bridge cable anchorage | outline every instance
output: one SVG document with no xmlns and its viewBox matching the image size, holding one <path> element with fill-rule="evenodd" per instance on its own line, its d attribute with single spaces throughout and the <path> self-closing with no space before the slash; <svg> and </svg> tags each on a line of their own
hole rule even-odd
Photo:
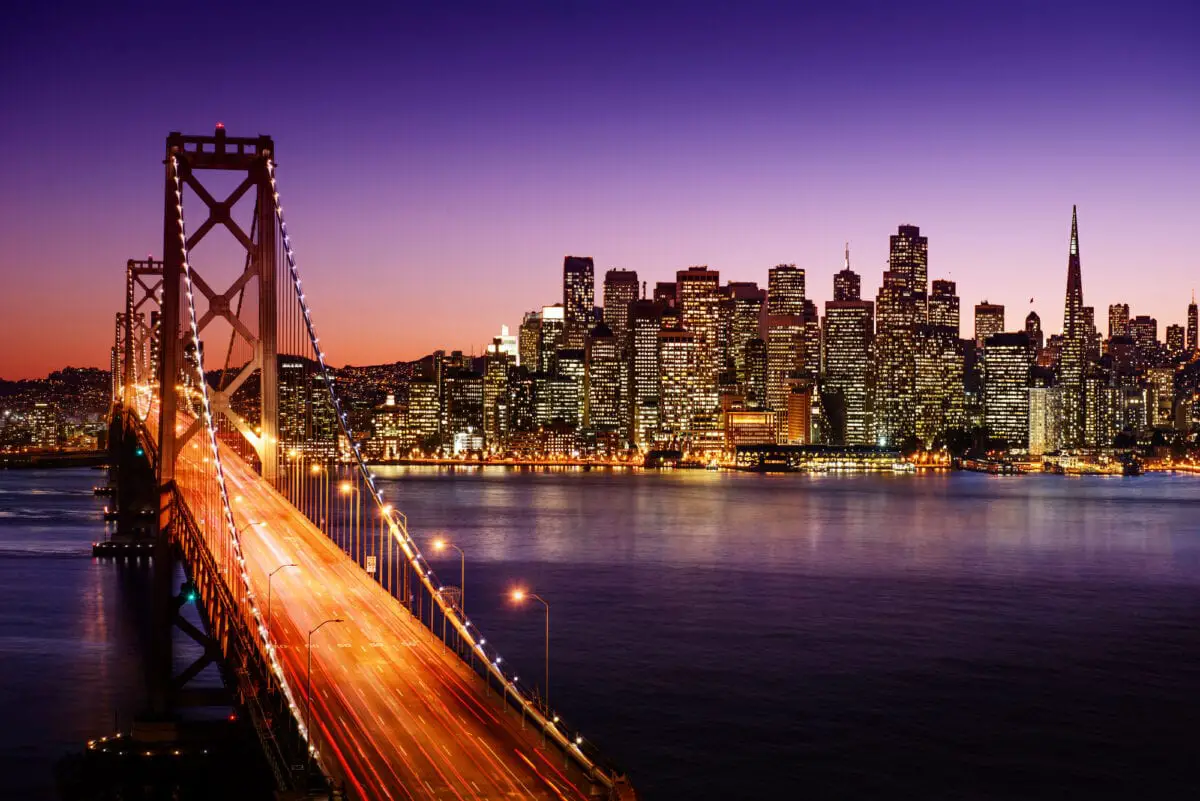
<svg viewBox="0 0 1200 801">
<path fill-rule="evenodd" d="M 221 461 L 215 419 L 210 407 L 208 384 L 204 374 L 203 353 L 199 345 L 199 330 L 194 299 L 194 289 L 188 255 L 186 229 L 183 207 L 182 183 L 180 178 L 178 156 L 171 155 L 171 169 L 176 197 L 183 271 L 185 281 L 189 320 L 193 341 L 196 345 L 196 367 L 204 422 L 215 470 L 215 474 L 226 531 L 239 566 L 247 605 L 250 611 L 253 625 L 262 641 L 262 649 L 276 675 L 298 729 L 307 743 L 311 754 L 320 766 L 320 756 L 314 748 L 291 687 L 288 683 L 260 609 L 255 601 L 241 547 L 240 534 L 235 525 Z"/>
<path fill-rule="evenodd" d="M 441 585 L 431 567 L 422 564 L 423 557 L 417 544 L 408 531 L 406 518 L 384 503 L 382 491 L 377 487 L 373 474 L 368 470 L 360 449 L 356 445 L 348 417 L 334 387 L 333 377 L 322 350 L 299 274 L 297 263 L 281 205 L 274 161 L 269 156 L 266 161 L 271 194 L 282 240 L 284 255 L 289 274 L 302 314 L 303 327 L 320 369 L 322 380 L 329 394 L 339 429 L 345 437 L 352 455 L 352 468 L 370 489 L 370 495 L 395 542 L 399 544 L 408 562 L 444 616 L 469 646 L 472 653 L 478 650 L 486 671 L 496 678 L 506 693 L 511 693 L 521 707 L 550 734 L 564 752 L 572 756 L 588 773 L 611 791 L 617 780 L 608 768 L 593 761 L 583 750 L 584 739 L 580 733 L 569 734 L 560 727 L 561 719 L 548 708 L 543 709 L 517 684 L 516 677 L 506 676 L 501 667 L 502 659 L 493 646 L 489 658 L 485 639 L 478 633 L 478 629 L 455 608 L 438 589 Z"/>
</svg>

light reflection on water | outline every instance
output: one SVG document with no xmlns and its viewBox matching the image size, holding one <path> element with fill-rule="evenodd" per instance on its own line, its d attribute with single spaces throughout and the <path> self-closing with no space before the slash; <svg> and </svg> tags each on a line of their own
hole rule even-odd
<svg viewBox="0 0 1200 801">
<path fill-rule="evenodd" d="M 634 473 L 378 468 L 388 500 L 407 514 L 418 542 L 442 532 L 467 549 L 468 610 L 524 680 L 541 681 L 542 631 L 538 613 L 504 605 L 504 591 L 518 582 L 535 589 L 553 604 L 552 679 L 556 706 L 631 771 L 645 799 L 759 797 L 1183 797 L 1197 787 L 1195 721 L 1200 719 L 1200 481 L 1190 477 L 998 477 L 968 474 L 916 476 L 764 476 L 707 472 Z M 140 700 L 147 566 L 93 563 L 87 547 L 100 532 L 97 470 L 0 472 L 0 774 L 17 798 L 48 797 L 52 760 L 132 713 Z M 457 582 L 458 563 L 429 553 L 443 580 Z"/>
</svg>

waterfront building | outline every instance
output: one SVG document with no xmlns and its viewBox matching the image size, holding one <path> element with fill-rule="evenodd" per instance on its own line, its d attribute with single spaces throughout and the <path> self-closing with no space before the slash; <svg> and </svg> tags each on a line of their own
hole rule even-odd
<svg viewBox="0 0 1200 801">
<path fill-rule="evenodd" d="M 914 383 L 914 433 L 924 447 L 930 448 L 949 428 L 965 427 L 964 359 L 956 329 L 932 324 L 921 324 L 916 327 L 914 363 L 915 376 Z M 930 305 L 932 313 L 933 301 L 931 296 Z"/>
<path fill-rule="evenodd" d="M 889 270 L 883 273 L 883 283 L 877 296 L 875 345 L 876 369 L 874 412 L 874 435 L 877 443 L 885 447 L 895 447 L 915 433 L 915 329 L 920 313 L 919 299 L 914 297 L 909 278 L 906 274 Z"/>
<path fill-rule="evenodd" d="M 414 444 L 408 425 L 407 416 L 407 405 L 398 403 L 394 394 L 388 394 L 384 403 L 374 409 L 372 415 L 372 435 L 369 441 L 367 451 L 369 457 L 376 460 L 388 461 L 406 457 Z"/>
<path fill-rule="evenodd" d="M 566 256 L 564 260 L 563 273 L 563 296 L 564 318 L 563 341 L 560 347 L 583 351 L 587 332 L 592 328 L 595 312 L 595 293 L 594 262 L 591 257 Z"/>
<path fill-rule="evenodd" d="M 787 431 L 785 444 L 808 445 L 813 443 L 813 401 L 814 397 L 812 380 L 807 378 L 789 381 L 787 400 Z"/>
<path fill-rule="evenodd" d="M 767 313 L 771 315 L 802 315 L 805 298 L 805 271 L 794 264 L 781 264 L 769 269 L 768 274 Z"/>
<path fill-rule="evenodd" d="M 29 413 L 28 420 L 32 446 L 37 449 L 50 450 L 58 449 L 60 445 L 59 431 L 60 427 L 60 416 L 58 407 L 48 402 L 35 402 Z"/>
<path fill-rule="evenodd" d="M 647 445 L 653 442 L 659 423 L 660 364 L 659 355 L 659 337 L 663 306 L 657 302 L 643 299 L 633 303 L 630 308 L 629 320 L 631 349 L 629 357 L 631 368 L 628 400 L 630 411 L 630 439 L 637 446 Z"/>
<path fill-rule="evenodd" d="M 976 347 L 982 349 L 987 339 L 992 336 L 1005 331 L 1005 307 L 1001 304 L 992 304 L 985 300 L 974 307 L 974 332 Z"/>
<path fill-rule="evenodd" d="M 482 429 L 486 447 L 491 450 L 499 450 L 502 444 L 506 418 L 505 409 L 508 393 L 508 381 L 511 368 L 517 363 L 511 350 L 505 347 L 503 335 L 494 339 L 486 355 L 483 379 L 483 424 Z"/>
<path fill-rule="evenodd" d="M 1061 421 L 1062 413 L 1060 388 L 1051 386 L 1034 386 L 1029 388 L 1029 420 L 1028 447 L 1030 456 L 1037 456 L 1058 451 L 1060 445 Z"/>
<path fill-rule="evenodd" d="M 1029 387 L 1033 356 L 1028 337 L 1021 332 L 995 334 L 987 339 L 984 345 L 981 363 L 983 390 L 984 424 L 991 436 L 1005 441 L 1010 448 L 1023 449 L 1028 448 L 1029 424 Z"/>
<path fill-rule="evenodd" d="M 768 369 L 766 341 L 761 338 L 756 338 L 749 341 L 746 346 L 746 370 L 744 394 L 748 408 L 761 410 L 767 408 L 767 379 Z"/>
<path fill-rule="evenodd" d="M 699 396 L 699 374 L 696 368 L 698 348 L 696 334 L 687 330 L 664 330 L 659 332 L 659 362 L 660 376 L 659 409 L 660 413 L 659 430 L 666 439 L 678 441 L 684 439 L 691 431 L 696 400 Z"/>
<path fill-rule="evenodd" d="M 696 394 L 692 401 L 694 411 L 700 411 L 706 414 L 714 413 L 718 406 L 718 341 L 720 298 L 719 272 L 704 266 L 694 266 L 677 272 L 676 283 L 677 293 L 676 302 L 682 328 L 693 335 L 694 348 Z"/>
<path fill-rule="evenodd" d="M 619 411 L 621 407 L 620 380 L 621 366 L 621 354 L 614 332 L 603 321 L 589 333 L 586 363 L 584 426 L 596 432 L 620 432 L 622 417 Z"/>
<path fill-rule="evenodd" d="M 823 397 L 834 397 L 841 406 L 841 421 L 835 428 L 833 445 L 865 445 L 874 443 L 874 434 L 871 426 L 872 348 L 874 337 L 874 302 L 857 299 L 830 300 L 825 303 L 824 327 L 822 339 L 823 353 L 823 368 L 821 372 L 821 388 Z M 859 279 L 840 274 L 843 286 L 856 286 Z M 838 294 L 835 278 L 835 296 Z"/>
<path fill-rule="evenodd" d="M 408 407 L 407 424 L 410 437 L 417 447 L 425 451 L 436 450 L 440 443 L 440 410 L 439 389 L 437 383 L 431 380 L 412 380 L 408 386 Z"/>
<path fill-rule="evenodd" d="M 482 375 L 464 367 L 450 370 L 445 373 L 443 383 L 446 413 L 446 426 L 445 435 L 453 443 L 460 434 L 467 434 L 473 437 L 482 437 L 484 429 L 484 380 Z"/>
<path fill-rule="evenodd" d="M 752 445 L 775 444 L 777 440 L 776 415 L 773 411 L 735 409 L 724 412 L 724 443 L 726 451 L 732 451 L 741 445 Z"/>
<path fill-rule="evenodd" d="M 786 437 L 788 432 L 788 417 L 790 386 L 789 381 L 801 374 L 803 369 L 805 322 L 803 315 L 768 315 L 766 319 L 767 336 L 766 341 L 766 408 L 776 412 L 780 438 Z"/>
</svg>

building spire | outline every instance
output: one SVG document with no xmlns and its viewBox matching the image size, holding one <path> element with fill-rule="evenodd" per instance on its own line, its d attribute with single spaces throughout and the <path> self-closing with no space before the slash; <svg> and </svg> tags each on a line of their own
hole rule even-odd
<svg viewBox="0 0 1200 801">
<path fill-rule="evenodd" d="M 845 244 L 845 249 L 844 270 L 850 270 L 850 264 L 849 247 L 848 240 Z"/>
<path fill-rule="evenodd" d="M 1073 204 L 1070 246 L 1070 256 L 1079 256 L 1078 237 L 1077 214 L 1077 207 Z"/>
</svg>

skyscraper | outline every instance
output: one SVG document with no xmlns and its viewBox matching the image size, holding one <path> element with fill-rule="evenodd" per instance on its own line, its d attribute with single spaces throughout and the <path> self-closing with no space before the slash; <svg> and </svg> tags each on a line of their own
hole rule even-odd
<svg viewBox="0 0 1200 801">
<path fill-rule="evenodd" d="M 870 396 L 872 380 L 871 350 L 874 337 L 874 303 L 856 298 L 860 284 L 859 276 L 848 269 L 848 265 L 834 277 L 834 300 L 826 302 L 822 343 L 823 348 L 822 395 L 833 408 L 827 411 L 835 445 L 871 445 L 874 439 L 870 419 Z"/>
<path fill-rule="evenodd" d="M 919 314 L 918 300 L 913 297 L 910 278 L 905 274 L 890 270 L 883 273 L 883 283 L 877 296 L 875 345 L 876 369 L 874 415 L 875 441 L 884 446 L 894 447 L 915 433 L 915 331 Z M 893 237 L 893 250 L 897 237 Z"/>
<path fill-rule="evenodd" d="M 975 339 L 977 348 L 982 349 L 987 339 L 995 334 L 1005 332 L 1005 307 L 1000 304 L 992 304 L 985 300 L 981 303 L 976 305 L 974 311 Z"/>
<path fill-rule="evenodd" d="M 1084 385 L 1085 361 L 1089 345 L 1090 331 L 1084 315 L 1083 297 L 1076 207 L 1073 206 L 1068 261 L 1068 274 L 1065 298 L 1062 343 L 1058 361 L 1059 381 L 1061 388 L 1062 422 L 1060 443 L 1066 447 L 1077 447 L 1083 444 L 1085 429 L 1085 408 Z"/>
<path fill-rule="evenodd" d="M 1186 349 L 1189 354 L 1194 354 L 1200 345 L 1198 341 L 1198 309 L 1193 291 L 1192 300 L 1187 309 L 1187 318 Z"/>
<path fill-rule="evenodd" d="M 557 359 L 559 349 L 565 346 L 565 308 L 560 303 L 552 306 L 544 306 L 540 315 L 539 330 L 537 371 L 548 374 L 557 371 Z"/>
<path fill-rule="evenodd" d="M 1108 328 L 1108 337 L 1123 336 L 1129 335 L 1129 331 L 1130 309 L 1128 304 L 1124 303 L 1110 304 L 1108 312 L 1109 317 Z"/>
<path fill-rule="evenodd" d="M 1041 325 L 1040 317 L 1034 311 L 1030 311 L 1025 320 L 1025 332 L 1029 339 L 1035 355 L 1041 351 L 1044 345 L 1044 335 Z"/>
<path fill-rule="evenodd" d="M 1030 372 L 1033 362 L 1033 356 L 1027 336 L 1023 333 L 997 333 L 986 340 L 982 357 L 983 399 L 985 425 L 991 436 L 1004 440 L 1009 448 L 1028 448 L 1029 428 L 1029 397 Z"/>
<path fill-rule="evenodd" d="M 678 271 L 676 283 L 677 293 L 676 305 L 679 311 L 682 328 L 693 335 L 695 379 L 696 394 L 693 400 L 692 412 L 713 413 L 718 407 L 717 379 L 718 375 L 718 337 L 720 298 L 719 272 L 700 266 Z"/>
<path fill-rule="evenodd" d="M 834 301 L 856 301 L 861 299 L 861 279 L 859 275 L 851 270 L 848 242 L 846 245 L 843 269 L 834 276 Z"/>
<path fill-rule="evenodd" d="M 564 338 L 563 347 L 584 350 L 586 335 L 594 323 L 595 295 L 594 264 L 592 257 L 565 256 L 564 260 L 563 273 Z"/>
<path fill-rule="evenodd" d="M 794 264 L 781 264 L 769 269 L 768 276 L 767 313 L 773 315 L 802 315 L 805 296 L 805 271 Z"/>
<path fill-rule="evenodd" d="M 621 402 L 620 389 L 620 353 L 615 336 L 609 326 L 602 322 L 589 333 L 586 369 L 586 396 L 584 425 L 598 432 L 615 432 L 619 430 L 622 416 L 619 412 Z"/>
<path fill-rule="evenodd" d="M 766 292 L 758 288 L 757 284 L 748 282 L 730 282 L 726 287 L 730 307 L 728 325 L 729 329 L 728 346 L 729 355 L 739 383 L 745 384 L 746 358 L 746 346 L 750 341 L 759 337 L 759 322 L 766 297 Z"/>
<path fill-rule="evenodd" d="M 483 380 L 483 435 L 486 448 L 495 450 L 500 448 L 502 442 L 503 402 L 508 393 L 508 379 L 510 367 L 515 365 L 515 360 L 505 348 L 501 337 L 496 337 L 486 353 Z"/>
<path fill-rule="evenodd" d="M 698 394 L 699 375 L 696 368 L 697 354 L 696 336 L 689 330 L 664 330 L 659 332 L 660 400 L 660 430 L 673 440 L 683 440 L 690 434 L 694 409 L 694 401 Z"/>
<path fill-rule="evenodd" d="M 928 320 L 931 325 L 944 327 L 952 329 L 954 337 L 958 338 L 960 329 L 960 300 L 956 293 L 956 282 L 947 280 L 937 279 L 932 282 L 932 291 L 928 303 Z"/>
<path fill-rule="evenodd" d="M 662 304 L 644 298 L 631 304 L 629 319 L 631 350 L 629 357 L 631 366 L 631 375 L 629 396 L 631 439 L 634 444 L 640 446 L 652 444 L 659 426 L 660 371 L 659 348 L 659 336 L 662 314 Z"/>
<path fill-rule="evenodd" d="M 628 322 L 629 306 L 640 297 L 639 285 L 636 271 L 621 269 L 611 269 L 606 272 L 603 286 L 604 322 L 611 331 L 620 350 L 628 346 Z"/>
<path fill-rule="evenodd" d="M 539 370 L 539 360 L 541 329 L 541 311 L 530 311 L 525 313 L 518 332 L 518 364 L 525 367 L 532 372 Z"/>
<path fill-rule="evenodd" d="M 1185 352 L 1185 335 L 1183 326 L 1172 324 L 1167 327 L 1166 332 L 1166 344 L 1168 353 L 1173 356 L 1180 354 Z"/>
<path fill-rule="evenodd" d="M 907 281 L 911 295 L 911 300 L 916 308 L 917 318 L 913 323 L 924 322 L 927 316 L 926 300 L 928 281 L 928 237 L 921 236 L 919 227 L 911 225 L 900 225 L 897 234 L 890 237 L 890 254 L 888 270 Z"/>
<path fill-rule="evenodd" d="M 766 403 L 768 408 L 776 412 L 781 443 L 786 441 L 788 431 L 787 418 L 791 382 L 802 374 L 804 365 L 803 361 L 805 329 L 805 317 L 800 314 L 790 315 L 768 315 L 766 321 L 767 332 L 766 347 Z"/>
</svg>

